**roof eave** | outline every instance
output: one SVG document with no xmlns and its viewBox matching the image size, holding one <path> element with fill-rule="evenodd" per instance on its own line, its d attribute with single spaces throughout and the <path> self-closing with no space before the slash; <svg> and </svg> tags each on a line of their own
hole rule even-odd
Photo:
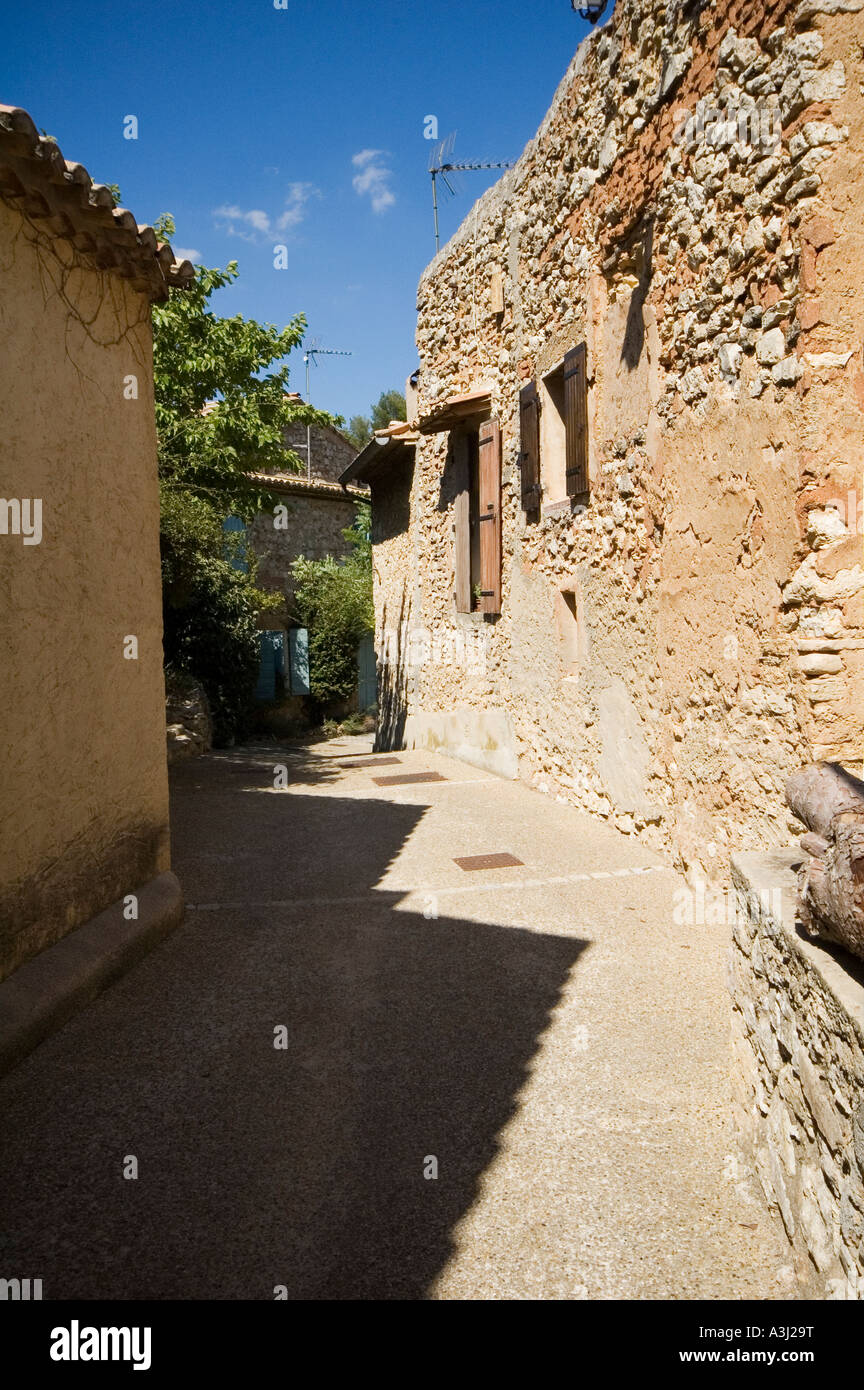
<svg viewBox="0 0 864 1390">
<path fill-rule="evenodd" d="M 398 460 L 406 458 L 409 451 L 413 452 L 418 436 L 414 431 L 391 435 L 375 435 L 340 476 L 339 480 L 343 485 L 356 481 L 371 483 Z"/>
<path fill-rule="evenodd" d="M 450 430 L 458 425 L 474 418 L 482 419 L 491 413 L 491 390 L 483 388 L 451 397 L 441 403 L 419 419 L 416 427 L 422 435 L 429 435 Z"/>
</svg>

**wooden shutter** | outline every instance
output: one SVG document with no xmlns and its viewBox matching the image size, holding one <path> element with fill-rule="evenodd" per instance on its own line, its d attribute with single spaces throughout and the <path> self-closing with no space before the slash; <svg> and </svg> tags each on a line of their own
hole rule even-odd
<svg viewBox="0 0 864 1390">
<path fill-rule="evenodd" d="M 456 612 L 471 612 L 471 569 L 470 500 L 467 439 L 460 433 L 453 440 L 453 464 L 456 489 L 454 503 L 454 596 Z"/>
<path fill-rule="evenodd" d="M 564 361 L 564 390 L 566 445 L 566 493 L 572 497 L 587 493 L 589 489 L 588 462 L 587 346 L 583 343 L 566 353 Z"/>
<path fill-rule="evenodd" d="M 539 398 L 536 383 L 531 381 L 520 392 L 520 455 L 522 508 L 527 512 L 536 511 L 540 505 Z"/>
<path fill-rule="evenodd" d="M 481 425 L 479 433 L 478 472 L 480 552 L 480 578 L 481 594 L 479 611 L 490 614 L 501 614 L 501 436 L 498 421 L 490 420 Z"/>
<path fill-rule="evenodd" d="M 290 694 L 310 695 L 309 670 L 309 651 L 308 630 L 304 628 L 291 628 L 288 633 L 288 669 Z"/>
</svg>

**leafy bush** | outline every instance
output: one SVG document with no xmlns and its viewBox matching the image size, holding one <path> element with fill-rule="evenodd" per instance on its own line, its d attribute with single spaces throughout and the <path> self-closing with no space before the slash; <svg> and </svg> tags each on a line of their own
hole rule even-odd
<svg viewBox="0 0 864 1390">
<path fill-rule="evenodd" d="M 361 503 L 353 526 L 343 532 L 353 547 L 348 558 L 338 562 L 332 555 L 316 561 L 300 557 L 293 564 L 295 607 L 299 622 L 309 630 L 310 691 L 320 704 L 351 697 L 357 685 L 356 653 L 360 639 L 374 627 L 369 503 Z"/>
<path fill-rule="evenodd" d="M 196 677 L 204 688 L 210 704 L 215 746 L 225 746 L 244 734 L 250 725 L 253 695 L 259 670 L 259 633 L 256 620 L 258 606 L 254 592 L 243 574 L 238 573 L 227 561 L 198 554 L 196 565 L 182 576 L 183 604 L 172 605 L 170 588 L 166 588 L 163 612 L 165 661 L 171 669 Z"/>
<path fill-rule="evenodd" d="M 279 595 L 263 593 L 254 586 L 254 559 L 248 575 L 232 567 L 231 552 L 245 546 L 245 536 L 224 534 L 219 513 L 194 494 L 162 490 L 161 543 L 163 595 L 163 640 L 166 665 L 171 672 L 197 679 L 206 691 L 212 714 L 214 745 L 223 747 L 249 731 L 260 660 L 257 614 L 279 602 Z"/>
</svg>

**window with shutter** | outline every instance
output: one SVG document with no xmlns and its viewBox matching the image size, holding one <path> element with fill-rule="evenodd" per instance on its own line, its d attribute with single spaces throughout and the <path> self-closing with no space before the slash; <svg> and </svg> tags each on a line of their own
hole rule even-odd
<svg viewBox="0 0 864 1390">
<path fill-rule="evenodd" d="M 589 492 L 588 458 L 587 346 L 583 343 L 566 353 L 564 361 L 564 394 L 566 441 L 566 494 L 571 497 L 581 496 Z"/>
<path fill-rule="evenodd" d="M 472 607 L 471 578 L 471 527 L 470 504 L 470 478 L 468 440 L 464 433 L 460 432 L 452 437 L 453 463 L 455 478 L 454 516 L 453 520 L 454 594 L 456 612 L 470 612 Z"/>
<path fill-rule="evenodd" d="M 223 520 L 223 532 L 226 538 L 223 547 L 223 558 L 228 561 L 235 570 L 244 573 L 248 573 L 248 563 L 245 557 L 245 547 L 247 542 L 245 522 L 239 517 L 232 515 Z"/>
<path fill-rule="evenodd" d="M 499 614 L 501 606 L 501 436 L 498 421 L 488 421 L 477 429 L 463 429 L 452 440 L 455 485 L 453 529 L 454 549 L 454 597 L 456 611 Z"/>
<path fill-rule="evenodd" d="M 480 426 L 478 442 L 478 519 L 480 562 L 480 593 L 479 612 L 496 615 L 501 613 L 501 436 L 498 421 L 490 420 Z"/>
<path fill-rule="evenodd" d="M 541 497 L 540 480 L 540 436 L 539 419 L 540 403 L 536 383 L 532 381 L 520 390 L 520 448 L 521 494 L 522 507 L 525 513 L 539 510 Z"/>
</svg>

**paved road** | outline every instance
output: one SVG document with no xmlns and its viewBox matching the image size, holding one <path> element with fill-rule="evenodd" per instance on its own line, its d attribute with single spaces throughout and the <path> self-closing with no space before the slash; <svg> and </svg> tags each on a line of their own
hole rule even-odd
<svg viewBox="0 0 864 1390">
<path fill-rule="evenodd" d="M 174 861 L 190 905 L 182 928 L 0 1083 L 2 1274 L 43 1278 L 46 1298 L 272 1299 L 278 1285 L 292 1298 L 787 1298 L 797 1296 L 788 1248 L 777 1226 L 730 1176 L 728 1005 L 723 982 L 725 930 L 676 926 L 671 908 L 678 878 L 639 844 L 564 805 L 441 756 L 401 753 L 397 764 L 370 767 L 363 739 L 290 750 L 242 749 L 187 763 L 174 778 Z M 522 866 L 464 871 L 454 858 L 504 851 Z M 379 786 L 372 778 L 435 771 L 444 781 Z M 273 787 L 277 761 L 289 767 L 288 787 Z M 126 1157 L 137 1158 L 138 1179 L 123 1179 Z"/>
</svg>

